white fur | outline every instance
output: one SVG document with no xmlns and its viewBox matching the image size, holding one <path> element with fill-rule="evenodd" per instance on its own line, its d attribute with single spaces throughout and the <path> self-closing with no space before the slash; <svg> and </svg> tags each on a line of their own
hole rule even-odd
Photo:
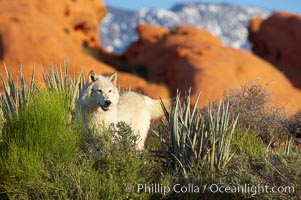
<svg viewBox="0 0 301 200">
<path fill-rule="evenodd" d="M 160 100 L 155 100 L 149 97 L 133 92 L 124 92 L 120 94 L 116 86 L 117 75 L 113 74 L 108 77 L 100 75 L 96 75 L 92 70 L 89 75 L 88 80 L 84 85 L 77 102 L 77 115 L 79 111 L 83 117 L 84 121 L 89 127 L 93 127 L 102 132 L 99 128 L 103 124 L 107 126 L 111 124 L 116 124 L 119 122 L 124 122 L 131 126 L 132 130 L 140 136 L 140 140 L 138 144 L 138 149 L 143 149 L 145 140 L 150 126 L 150 122 L 152 118 L 158 117 L 163 114 L 163 112 L 160 104 Z M 113 102 L 108 106 L 104 105 L 107 100 Z"/>
</svg>

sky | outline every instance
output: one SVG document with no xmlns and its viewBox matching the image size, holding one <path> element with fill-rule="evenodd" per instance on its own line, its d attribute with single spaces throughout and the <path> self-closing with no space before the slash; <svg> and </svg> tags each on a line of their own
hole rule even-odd
<svg viewBox="0 0 301 200">
<path fill-rule="evenodd" d="M 169 9 L 173 4 L 181 2 L 215 2 L 213 3 L 221 2 L 230 3 L 230 4 L 246 6 L 254 6 L 271 10 L 276 11 L 286 11 L 295 13 L 301 15 L 301 0 L 102 0 L 104 1 L 106 5 L 134 10 L 136 10 L 140 8 L 160 8 Z"/>
</svg>

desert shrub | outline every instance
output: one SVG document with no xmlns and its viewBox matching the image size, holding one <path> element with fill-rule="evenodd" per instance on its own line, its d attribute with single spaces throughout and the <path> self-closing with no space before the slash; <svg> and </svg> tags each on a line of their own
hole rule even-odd
<svg viewBox="0 0 301 200">
<path fill-rule="evenodd" d="M 288 156 L 281 154 L 275 153 L 266 155 L 248 162 L 246 162 L 244 156 L 238 156 L 233 159 L 235 164 L 232 169 L 228 171 L 228 179 L 224 181 L 237 185 L 242 185 L 247 184 L 250 186 L 266 186 L 271 189 L 273 186 L 280 187 L 281 191 L 285 187 L 294 187 L 285 191 L 275 192 L 267 191 L 269 192 L 261 191 L 257 190 L 257 193 L 253 196 L 251 192 L 247 193 L 242 193 L 238 194 L 240 198 L 249 198 L 251 197 L 255 199 L 298 199 L 300 194 L 301 188 L 300 182 L 301 170 L 300 166 L 301 162 L 299 151 L 296 155 Z"/>
<path fill-rule="evenodd" d="M 166 125 L 166 121 L 162 120 L 163 119 L 159 119 L 154 121 L 153 121 L 150 126 L 149 133 L 148 131 L 148 136 L 146 139 L 145 144 L 145 148 L 149 151 L 154 152 L 161 151 L 161 145 L 159 137 L 158 139 L 158 135 L 157 133 L 159 129 L 161 133 L 165 133 L 161 135 L 163 136 L 164 134 L 164 138 L 167 142 L 168 138 L 168 126 Z"/>
<path fill-rule="evenodd" d="M 301 110 L 298 110 L 288 121 L 287 125 L 289 133 L 293 135 L 293 136 L 297 138 L 301 138 Z M 299 143 L 301 143 L 300 140 Z"/>
<path fill-rule="evenodd" d="M 150 159 L 149 154 L 146 152 L 136 150 L 136 145 L 139 139 L 139 137 L 133 133 L 130 127 L 124 123 L 118 123 L 116 127 L 113 126 L 109 129 L 105 129 L 101 135 L 87 132 L 83 135 L 82 142 L 82 148 L 92 156 L 95 160 L 93 168 L 97 171 L 97 175 L 99 179 L 99 185 L 100 189 L 99 194 L 99 199 L 143 199 L 151 195 L 147 193 L 137 193 L 137 188 L 138 184 L 150 184 L 154 181 L 154 175 L 153 173 L 155 166 Z"/>
<path fill-rule="evenodd" d="M 238 130 L 234 135 L 232 145 L 233 145 L 233 149 L 236 153 L 237 154 L 244 154 L 250 159 L 257 159 L 260 157 L 264 156 L 267 145 L 259 138 L 254 135 L 256 134 L 254 134 L 249 131 Z"/>
<path fill-rule="evenodd" d="M 288 118 L 286 113 L 283 107 L 276 107 L 271 104 L 271 93 L 257 82 L 251 82 L 238 89 L 231 89 L 225 92 L 225 101 L 229 102 L 230 112 L 234 115 L 239 115 L 238 126 L 243 129 L 249 129 L 253 133 L 262 138 L 265 142 L 269 142 L 273 135 L 287 132 L 287 126 L 286 126 Z"/>
<path fill-rule="evenodd" d="M 185 186 L 186 185 L 200 186 L 200 192 L 173 193 L 169 194 L 168 199 L 229 199 L 233 200 L 244 199 L 299 199 L 301 188 L 300 180 L 301 172 L 301 166 L 300 168 L 301 161 L 299 152 L 292 156 L 286 156 L 282 154 L 275 153 L 260 157 L 250 160 L 246 154 L 235 154 L 231 160 L 231 163 L 223 171 L 213 172 L 207 170 L 203 168 L 196 170 L 190 171 L 188 180 L 178 179 L 175 182 Z M 226 186 L 235 190 L 234 191 L 223 192 L 209 190 L 212 185 L 217 186 Z M 275 186 L 275 192 L 270 190 Z M 240 187 L 239 191 L 234 192 Z M 268 188 L 267 191 L 262 188 Z M 279 186 L 279 191 L 276 190 Z"/>
</svg>

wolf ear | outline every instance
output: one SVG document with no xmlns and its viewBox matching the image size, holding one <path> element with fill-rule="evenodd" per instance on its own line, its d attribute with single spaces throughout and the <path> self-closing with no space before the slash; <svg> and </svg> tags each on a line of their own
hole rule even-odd
<svg viewBox="0 0 301 200">
<path fill-rule="evenodd" d="M 109 76 L 109 80 L 115 85 L 117 84 L 117 73 L 115 72 Z"/>
<path fill-rule="evenodd" d="M 95 72 L 92 70 L 91 70 L 88 75 L 89 83 L 96 81 L 97 79 Z"/>
</svg>

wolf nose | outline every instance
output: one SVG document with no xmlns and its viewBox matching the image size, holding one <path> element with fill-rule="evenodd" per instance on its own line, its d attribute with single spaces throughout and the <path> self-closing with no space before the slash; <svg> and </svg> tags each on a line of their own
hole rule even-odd
<svg viewBox="0 0 301 200">
<path fill-rule="evenodd" d="M 105 103 L 106 106 L 110 106 L 112 102 L 110 100 L 106 100 Z"/>
</svg>

